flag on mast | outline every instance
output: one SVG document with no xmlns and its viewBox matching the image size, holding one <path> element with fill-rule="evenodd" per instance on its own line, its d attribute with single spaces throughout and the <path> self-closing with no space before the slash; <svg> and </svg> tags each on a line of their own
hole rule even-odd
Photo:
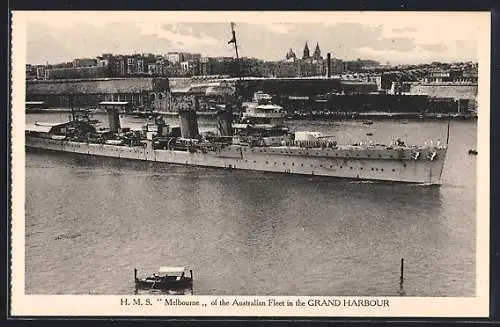
<svg viewBox="0 0 500 327">
<path fill-rule="evenodd" d="M 231 40 L 228 41 L 228 44 L 235 43 L 236 43 L 235 33 L 234 30 L 234 25 L 236 25 L 232 22 L 231 21 L 232 36 Z"/>
</svg>

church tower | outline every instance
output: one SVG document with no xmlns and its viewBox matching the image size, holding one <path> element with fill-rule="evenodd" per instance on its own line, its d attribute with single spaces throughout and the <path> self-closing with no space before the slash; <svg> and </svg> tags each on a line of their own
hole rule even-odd
<svg viewBox="0 0 500 327">
<path fill-rule="evenodd" d="M 306 42 L 303 52 L 303 58 L 301 59 L 306 59 L 310 58 L 310 54 L 307 42 Z"/>
<path fill-rule="evenodd" d="M 313 59 L 318 60 L 322 60 L 320 46 L 319 48 L 319 43 L 317 43 L 313 56 Z"/>
</svg>

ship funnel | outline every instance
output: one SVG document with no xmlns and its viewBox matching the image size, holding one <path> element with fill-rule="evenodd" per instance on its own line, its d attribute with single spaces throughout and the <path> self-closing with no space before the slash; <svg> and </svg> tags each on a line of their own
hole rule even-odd
<svg viewBox="0 0 500 327">
<path fill-rule="evenodd" d="M 232 124 L 233 118 L 233 113 L 231 109 L 226 106 L 218 106 L 217 110 L 218 126 L 220 136 L 232 136 L 233 134 Z"/>
<path fill-rule="evenodd" d="M 119 111 L 118 108 L 106 108 L 108 119 L 110 131 L 113 133 L 118 133 L 120 129 Z"/>
<path fill-rule="evenodd" d="M 195 96 L 195 109 L 179 110 L 179 114 L 181 134 L 181 138 L 191 139 L 195 139 L 199 137 L 199 133 L 196 110 L 199 108 L 199 99 Z"/>
<path fill-rule="evenodd" d="M 329 53 L 327 53 L 327 77 L 330 78 L 331 76 L 331 54 Z"/>
</svg>

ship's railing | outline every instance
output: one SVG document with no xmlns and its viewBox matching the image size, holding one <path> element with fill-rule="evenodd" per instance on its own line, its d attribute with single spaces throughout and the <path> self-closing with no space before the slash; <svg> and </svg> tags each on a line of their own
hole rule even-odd
<svg viewBox="0 0 500 327">
<path fill-rule="evenodd" d="M 434 161 L 446 152 L 446 147 L 430 146 L 418 146 L 396 145 L 391 146 L 382 144 L 370 145 L 357 144 L 349 145 L 342 145 L 338 146 L 322 142 L 303 141 L 301 142 L 309 142 L 306 144 L 299 142 L 289 142 L 276 147 L 269 147 L 269 152 L 279 154 L 298 155 L 320 157 L 355 159 L 386 160 L 407 160 L 411 161 L 420 160 L 425 160 Z M 259 150 L 259 152 L 268 152 L 265 150 Z"/>
<path fill-rule="evenodd" d="M 290 140 L 286 141 L 282 141 L 281 145 L 284 146 L 290 146 L 304 148 L 332 148 L 337 146 L 337 142 L 332 140 Z"/>
<path fill-rule="evenodd" d="M 336 141 L 327 139 L 320 139 L 318 140 L 289 140 L 281 142 L 281 146 L 293 147 L 306 148 L 334 148 L 342 150 L 359 149 L 379 149 L 383 148 L 388 149 L 407 149 L 411 150 L 426 149 L 440 149 L 447 147 L 439 142 L 424 143 L 423 145 L 409 145 L 403 144 L 399 145 L 396 143 L 387 144 L 375 143 L 365 143 L 361 142 L 348 145 L 338 145 Z"/>
</svg>

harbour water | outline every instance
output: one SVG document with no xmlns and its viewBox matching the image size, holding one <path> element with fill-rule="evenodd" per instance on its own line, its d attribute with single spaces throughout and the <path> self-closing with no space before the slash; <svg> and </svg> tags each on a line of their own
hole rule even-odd
<svg viewBox="0 0 500 327">
<path fill-rule="evenodd" d="M 328 178 L 226 170 L 118 160 L 111 158 L 93 158 L 60 153 L 26 152 L 26 230 L 25 285 L 27 294 L 130 294 L 134 293 L 133 270 L 136 266 L 141 274 L 152 273 L 160 266 L 186 266 L 194 271 L 193 293 L 199 295 L 320 295 L 399 296 L 400 259 L 405 258 L 405 291 L 407 296 L 475 296 L 476 188 L 476 157 L 467 154 L 468 149 L 477 148 L 477 124 L 470 121 L 451 121 L 450 143 L 440 187 L 341 180 Z M 339 143 L 352 143 L 362 141 L 389 142 L 399 137 L 411 144 L 433 139 L 446 140 L 446 122 L 396 121 L 384 120 L 368 126 L 356 121 L 334 122 L 289 122 L 292 129 L 318 131 L 335 136 Z M 25 121 L 65 121 L 68 115 L 62 114 L 28 114 Z M 200 130 L 216 129 L 216 121 L 200 120 Z M 106 116 L 96 116 L 102 121 L 106 123 Z"/>
</svg>

